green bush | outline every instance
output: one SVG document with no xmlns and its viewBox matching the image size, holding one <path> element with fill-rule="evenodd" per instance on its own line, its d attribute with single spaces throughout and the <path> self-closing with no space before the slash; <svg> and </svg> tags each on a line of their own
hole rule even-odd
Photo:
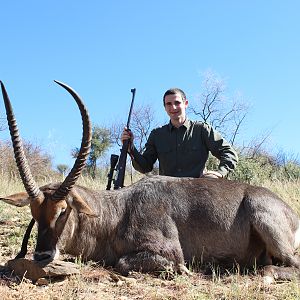
<svg viewBox="0 0 300 300">
<path fill-rule="evenodd" d="M 233 172 L 228 175 L 230 179 L 257 185 L 258 184 L 262 184 L 267 181 L 272 180 L 288 181 L 292 181 L 300 179 L 300 163 L 295 160 L 288 160 L 283 162 L 279 162 L 275 157 L 269 154 L 263 153 L 252 155 L 240 153 L 239 156 L 239 161 L 236 168 Z M 210 156 L 208 160 L 206 165 L 207 169 L 214 170 L 218 168 L 219 161 L 214 157 Z"/>
</svg>

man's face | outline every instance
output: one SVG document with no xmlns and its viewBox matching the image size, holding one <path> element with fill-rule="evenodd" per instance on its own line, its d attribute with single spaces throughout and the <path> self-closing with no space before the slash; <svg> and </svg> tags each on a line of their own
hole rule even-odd
<svg viewBox="0 0 300 300">
<path fill-rule="evenodd" d="M 164 104 L 165 108 L 165 109 L 171 120 L 176 121 L 184 121 L 186 117 L 186 109 L 188 105 L 188 101 L 186 100 L 184 101 L 181 95 L 182 94 L 177 93 L 165 96 Z"/>
</svg>

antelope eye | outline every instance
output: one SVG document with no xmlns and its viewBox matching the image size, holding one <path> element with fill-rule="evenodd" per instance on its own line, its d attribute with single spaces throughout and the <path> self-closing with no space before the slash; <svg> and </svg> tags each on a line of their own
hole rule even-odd
<svg viewBox="0 0 300 300">
<path fill-rule="evenodd" d="M 66 208 L 65 208 L 61 210 L 59 217 L 63 216 L 66 212 Z"/>
</svg>

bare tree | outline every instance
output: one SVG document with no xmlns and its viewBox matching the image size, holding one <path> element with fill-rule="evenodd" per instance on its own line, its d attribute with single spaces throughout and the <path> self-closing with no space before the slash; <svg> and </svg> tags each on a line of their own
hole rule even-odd
<svg viewBox="0 0 300 300">
<path fill-rule="evenodd" d="M 134 141 L 135 145 L 140 153 L 144 148 L 146 142 L 151 130 L 155 127 L 155 122 L 154 111 L 151 106 L 147 104 L 148 105 L 140 105 L 135 107 L 132 112 L 130 127 L 134 135 Z M 115 122 L 111 128 L 112 139 L 116 144 L 120 146 L 120 140 L 125 124 L 119 122 Z"/>
<path fill-rule="evenodd" d="M 6 129 L 7 127 L 6 123 L 6 119 L 4 117 L 0 117 L 0 131 L 2 131 Z"/>
<path fill-rule="evenodd" d="M 33 143 L 29 141 L 23 141 L 24 151 L 29 163 L 30 169 L 35 172 L 35 176 L 37 180 L 43 180 L 54 174 L 52 167 L 52 163 L 51 158 L 47 152 L 43 150 L 41 146 Z M 14 157 L 11 142 L 6 141 L 4 142 L 0 142 L 0 169 L 3 174 L 7 174 L 11 178 L 15 178 L 19 176 L 19 174 Z"/>
<path fill-rule="evenodd" d="M 230 98 L 226 96 L 224 80 L 219 78 L 214 72 L 205 72 L 202 87 L 203 92 L 195 99 L 195 105 L 190 105 L 190 110 L 196 115 L 201 118 L 201 120 L 211 125 L 223 135 L 229 142 L 234 143 L 239 132 L 242 124 L 249 110 L 249 106 L 241 99 L 241 95 L 238 94 Z"/>
</svg>

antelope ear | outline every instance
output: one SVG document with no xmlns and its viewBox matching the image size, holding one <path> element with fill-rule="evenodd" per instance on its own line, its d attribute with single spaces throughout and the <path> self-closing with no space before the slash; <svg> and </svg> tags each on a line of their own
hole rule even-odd
<svg viewBox="0 0 300 300">
<path fill-rule="evenodd" d="M 72 191 L 70 197 L 67 198 L 67 201 L 70 206 L 78 212 L 76 213 L 83 213 L 91 217 L 97 217 L 97 216 L 94 212 L 89 206 L 82 198 L 81 196 L 74 191 Z"/>
<path fill-rule="evenodd" d="M 29 196 L 26 192 L 23 192 L 15 194 L 5 197 L 5 198 L 0 197 L 0 201 L 1 200 L 7 203 L 18 207 L 22 207 L 30 204 L 30 201 Z"/>
</svg>

